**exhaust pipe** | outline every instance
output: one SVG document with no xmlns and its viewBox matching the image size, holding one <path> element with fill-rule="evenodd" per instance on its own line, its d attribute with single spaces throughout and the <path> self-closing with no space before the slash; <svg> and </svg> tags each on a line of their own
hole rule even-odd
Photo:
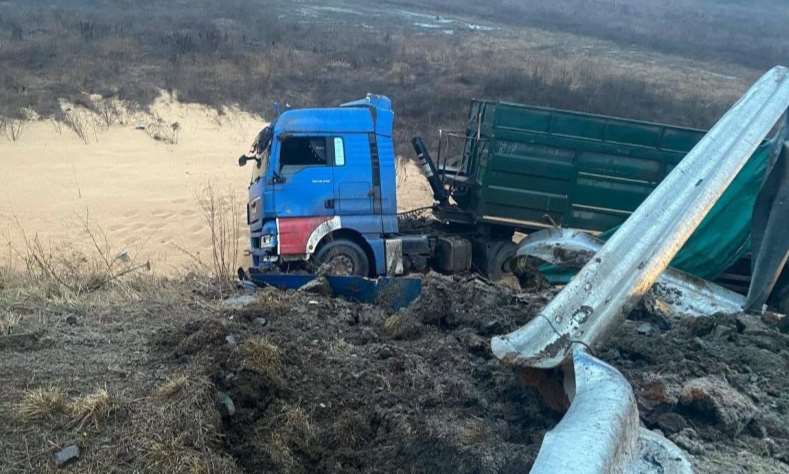
<svg viewBox="0 0 789 474">
<path fill-rule="evenodd" d="M 449 197 L 442 183 L 437 174 L 437 170 L 428 150 L 421 137 L 413 137 L 412 144 L 417 156 L 418 161 L 427 179 L 433 193 L 434 199 L 442 206 L 447 206 Z"/>
</svg>

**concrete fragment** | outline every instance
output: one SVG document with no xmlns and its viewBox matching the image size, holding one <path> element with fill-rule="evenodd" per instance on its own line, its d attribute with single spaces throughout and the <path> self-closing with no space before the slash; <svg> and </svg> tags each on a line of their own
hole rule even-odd
<svg viewBox="0 0 789 474">
<path fill-rule="evenodd" d="M 680 395 L 680 404 L 696 411 L 700 414 L 711 418 L 721 425 L 724 431 L 733 436 L 739 435 L 758 412 L 752 401 L 733 388 L 723 379 L 713 376 L 708 376 L 691 380 L 683 385 Z"/>
<path fill-rule="evenodd" d="M 647 322 L 643 323 L 641 323 L 636 329 L 639 334 L 644 335 L 650 335 L 654 333 L 655 331 L 655 327 L 651 324 Z"/>
<path fill-rule="evenodd" d="M 240 309 L 250 305 L 256 302 L 257 298 L 255 294 L 239 294 L 241 295 L 234 296 L 224 300 L 221 303 L 222 306 L 229 309 Z"/>
<path fill-rule="evenodd" d="M 254 323 L 259 326 L 262 327 L 266 325 L 267 325 L 268 321 L 264 318 L 260 317 L 256 318 L 255 317 Z"/>
<path fill-rule="evenodd" d="M 80 451 L 78 445 L 70 445 L 54 453 L 53 456 L 56 466 L 62 467 L 77 460 L 80 455 Z"/>
<path fill-rule="evenodd" d="M 237 346 L 239 341 L 238 336 L 234 335 L 227 335 L 225 338 L 227 344 L 233 347 Z"/>
</svg>

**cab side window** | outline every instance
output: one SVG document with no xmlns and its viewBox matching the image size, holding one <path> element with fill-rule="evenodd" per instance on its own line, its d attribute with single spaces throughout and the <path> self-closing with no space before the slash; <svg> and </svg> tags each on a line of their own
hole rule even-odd
<svg viewBox="0 0 789 474">
<path fill-rule="evenodd" d="M 335 166 L 345 166 L 345 155 L 343 138 L 339 137 L 333 138 L 334 154 L 334 162 Z"/>
<path fill-rule="evenodd" d="M 281 144 L 280 159 L 280 167 L 282 170 L 312 166 L 330 166 L 329 153 L 327 145 L 327 141 L 325 137 L 286 137 Z"/>
</svg>

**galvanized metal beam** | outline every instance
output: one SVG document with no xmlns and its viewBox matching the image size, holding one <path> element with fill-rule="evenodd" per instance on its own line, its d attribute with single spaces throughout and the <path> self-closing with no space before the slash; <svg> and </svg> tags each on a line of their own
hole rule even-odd
<svg viewBox="0 0 789 474">
<path fill-rule="evenodd" d="M 696 317 L 709 316 L 720 313 L 738 313 L 743 311 L 745 297 L 724 287 L 675 269 L 669 267 L 661 275 L 650 291 L 659 300 L 674 314 Z M 598 253 L 604 244 L 601 240 L 582 231 L 562 228 L 551 228 L 531 234 L 520 242 L 517 252 L 518 256 L 531 256 L 552 264 L 573 268 L 581 268 Z"/>
<path fill-rule="evenodd" d="M 779 66 L 766 73 L 716 124 L 628 219 L 595 256 L 537 317 L 525 326 L 507 335 L 493 338 L 491 345 L 494 355 L 509 364 L 542 368 L 556 367 L 569 357 L 574 344 L 592 346 L 603 341 L 655 282 L 756 149 L 789 108 L 789 69 Z"/>
<path fill-rule="evenodd" d="M 622 374 L 613 367 L 588 354 L 584 348 L 576 347 L 572 354 L 572 363 L 566 374 L 565 387 L 572 401 L 570 408 L 558 425 L 546 434 L 542 445 L 531 471 L 532 474 L 634 473 L 691 474 L 692 467 L 682 451 L 663 437 L 640 428 L 638 409 L 631 387 Z"/>
</svg>

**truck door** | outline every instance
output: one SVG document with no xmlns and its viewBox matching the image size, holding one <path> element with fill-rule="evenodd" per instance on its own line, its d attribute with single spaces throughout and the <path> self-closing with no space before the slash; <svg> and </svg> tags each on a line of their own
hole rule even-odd
<svg viewBox="0 0 789 474">
<path fill-rule="evenodd" d="M 273 190 L 276 216 L 281 219 L 329 216 L 334 215 L 334 195 L 333 172 L 331 159 L 330 138 L 325 136 L 286 135 L 275 141 L 273 153 L 279 159 L 272 162 L 276 173 L 273 177 Z"/>
<path fill-rule="evenodd" d="M 381 232 L 380 181 L 380 168 L 375 141 L 371 141 L 368 134 L 349 134 L 341 136 L 334 137 L 332 142 L 334 159 L 334 183 L 337 202 L 336 214 L 344 216 L 356 216 L 367 221 L 369 231 Z"/>
</svg>

